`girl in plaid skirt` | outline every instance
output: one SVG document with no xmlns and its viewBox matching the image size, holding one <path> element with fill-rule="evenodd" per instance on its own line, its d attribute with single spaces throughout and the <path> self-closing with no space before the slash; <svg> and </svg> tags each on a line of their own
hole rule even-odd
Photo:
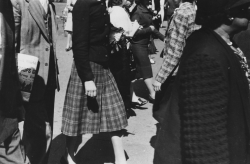
<svg viewBox="0 0 250 164">
<path fill-rule="evenodd" d="M 107 48 L 109 31 L 110 20 L 106 9 L 105 0 L 78 0 L 74 6 L 73 15 L 73 48 L 74 60 L 68 85 L 63 109 L 62 128 L 62 133 L 67 136 L 66 145 L 66 159 L 68 163 L 75 164 L 74 154 L 77 138 L 87 133 L 96 134 L 102 132 L 106 132 L 110 134 L 111 140 L 113 145 L 115 156 L 115 164 L 126 164 L 126 160 L 122 142 L 122 131 L 127 125 L 127 119 L 125 109 L 125 107 L 113 76 L 108 67 L 108 60 L 109 52 Z"/>
</svg>

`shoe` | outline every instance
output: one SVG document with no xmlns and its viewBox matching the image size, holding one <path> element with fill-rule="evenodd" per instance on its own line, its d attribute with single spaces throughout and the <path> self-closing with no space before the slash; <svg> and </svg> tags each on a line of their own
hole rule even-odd
<svg viewBox="0 0 250 164">
<path fill-rule="evenodd" d="M 154 60 L 150 58 L 150 62 L 151 64 L 155 64 L 155 61 Z"/>
<path fill-rule="evenodd" d="M 60 164 L 69 164 L 67 160 L 63 155 L 60 160 Z"/>
<path fill-rule="evenodd" d="M 71 47 L 67 47 L 69 48 L 65 48 L 66 53 L 67 52 L 71 50 L 73 48 Z"/>
<path fill-rule="evenodd" d="M 155 100 L 155 98 L 153 98 L 149 95 L 148 99 L 150 103 L 154 104 Z"/>
<path fill-rule="evenodd" d="M 134 107 L 138 107 L 139 105 L 139 107 L 144 105 L 147 104 L 148 101 L 144 100 L 143 101 L 140 97 L 137 102 L 131 102 L 131 106 Z"/>
<path fill-rule="evenodd" d="M 77 164 L 73 161 L 74 160 L 70 158 L 69 160 L 67 157 L 68 152 L 66 148 L 65 154 L 61 157 L 60 162 L 60 164 Z"/>
</svg>

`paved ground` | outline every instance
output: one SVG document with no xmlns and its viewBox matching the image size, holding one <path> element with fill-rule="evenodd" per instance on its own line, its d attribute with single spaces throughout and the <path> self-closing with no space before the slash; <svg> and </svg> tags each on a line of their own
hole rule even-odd
<svg viewBox="0 0 250 164">
<path fill-rule="evenodd" d="M 141 109 L 135 109 L 136 116 L 129 118 L 129 125 L 126 129 L 127 134 L 124 138 L 124 145 L 125 151 L 127 155 L 129 164 L 152 164 L 154 154 L 154 150 L 153 145 L 155 137 L 156 131 L 156 126 L 157 122 L 152 118 L 152 104 L 148 103 Z M 57 46 L 57 56 L 58 58 L 60 75 L 59 76 L 61 91 L 56 94 L 55 107 L 54 126 L 54 130 L 51 154 L 50 157 L 49 164 L 60 164 L 60 158 L 64 152 L 65 144 L 65 140 L 64 136 L 60 133 L 61 124 L 61 120 L 64 98 L 69 77 L 70 74 L 71 66 L 73 60 L 72 56 L 72 52 L 65 52 L 66 41 L 66 37 L 64 35 L 62 25 L 62 21 L 58 18 L 59 28 L 59 32 Z M 96 164 L 113 163 L 114 159 L 112 145 L 109 139 L 103 134 L 98 135 L 83 135 L 82 140 L 85 145 L 81 147 L 77 155 L 77 159 L 79 164 Z M 145 85 L 142 81 L 138 81 L 135 85 L 136 87 L 136 93 L 141 97 L 147 99 L 148 93 L 147 89 Z M 151 55 L 157 63 L 152 65 L 154 76 L 159 69 L 159 68 L 163 60 L 159 56 L 160 51 L 155 55 Z M 65 5 L 64 3 L 55 3 L 57 12 L 57 15 L 61 15 L 63 9 Z M 155 40 L 155 43 L 158 50 L 161 51 L 163 47 L 163 43 L 159 40 Z M 162 34 L 165 29 L 161 29 Z"/>
</svg>

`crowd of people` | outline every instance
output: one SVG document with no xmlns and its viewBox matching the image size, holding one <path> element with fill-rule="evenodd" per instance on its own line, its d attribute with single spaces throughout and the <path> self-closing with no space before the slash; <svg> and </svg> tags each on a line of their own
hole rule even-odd
<svg viewBox="0 0 250 164">
<path fill-rule="evenodd" d="M 133 109 L 144 105 L 149 102 L 154 104 L 153 111 L 153 116 L 160 124 L 155 145 L 154 164 L 250 164 L 249 140 L 250 136 L 250 102 L 249 98 L 250 82 L 250 69 L 247 62 L 249 41 L 242 36 L 248 36 L 241 33 L 247 30 L 250 18 L 250 0 L 152 0 L 69 0 L 63 12 L 67 14 L 67 22 L 64 30 L 68 32 L 66 51 L 73 50 L 73 61 L 64 101 L 61 132 L 66 136 L 66 148 L 62 161 L 68 164 L 76 164 L 75 156 L 79 138 L 86 134 L 94 134 L 105 133 L 109 135 L 113 146 L 115 160 L 114 164 L 127 164 L 122 141 L 124 130 L 128 125 L 128 118 L 133 115 Z M 57 62 L 56 44 L 57 30 L 55 7 L 50 0 L 0 0 L 0 163 L 7 164 L 47 164 L 49 157 L 53 132 L 53 126 L 55 91 L 60 89 L 58 76 L 59 70 Z M 30 96 L 28 100 L 23 99 L 24 95 L 20 88 L 18 58 L 19 53 L 36 57 L 38 62 Z M 161 54 L 163 61 L 154 81 L 149 55 L 152 53 L 153 39 L 160 39 L 165 46 Z M 147 100 L 143 99 L 136 95 L 133 85 L 136 80 L 143 80 L 149 92 Z M 165 35 L 161 34 L 159 30 L 164 20 L 168 21 Z M 24 121 L 23 134 L 22 138 L 18 126 L 19 121 Z"/>
</svg>

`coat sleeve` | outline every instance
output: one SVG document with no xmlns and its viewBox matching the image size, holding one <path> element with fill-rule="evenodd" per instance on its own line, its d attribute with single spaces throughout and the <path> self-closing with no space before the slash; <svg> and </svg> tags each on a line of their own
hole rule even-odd
<svg viewBox="0 0 250 164">
<path fill-rule="evenodd" d="M 154 29 L 153 31 L 153 35 L 160 39 L 162 41 L 164 41 L 164 37 L 165 38 L 163 34 L 161 34 L 158 30 Z"/>
<path fill-rule="evenodd" d="M 183 150 L 185 158 L 183 163 L 190 163 L 190 161 L 205 161 L 210 158 L 212 164 L 219 159 L 223 163 L 228 163 L 229 159 L 227 131 L 227 115 L 229 96 L 229 84 L 226 75 L 223 71 L 221 64 L 215 59 L 205 54 L 194 54 L 185 61 L 180 64 L 179 72 L 180 86 L 179 93 L 180 91 L 180 111 L 182 124 L 181 133 L 183 136 Z"/>
<path fill-rule="evenodd" d="M 21 22 L 21 5 L 18 0 L 11 0 L 11 1 L 13 8 L 14 19 L 15 27 L 15 48 L 17 53 L 19 52 L 20 42 L 20 38 Z"/>
<path fill-rule="evenodd" d="M 152 33 L 152 31 L 150 27 L 144 27 L 146 28 L 139 29 L 137 30 L 134 36 L 138 36 L 145 35 L 149 33 Z M 132 22 L 136 20 L 137 20 L 140 25 L 140 18 L 141 20 L 140 15 L 140 14 L 136 12 L 134 12 L 136 13 L 132 15 L 131 20 Z"/>
<path fill-rule="evenodd" d="M 73 54 L 74 60 L 78 74 L 78 75 L 83 83 L 86 81 L 90 81 L 94 79 L 94 75 L 93 74 L 90 66 L 89 55 L 89 51 L 90 43 L 89 45 L 90 39 L 89 32 L 90 26 L 89 22 L 91 21 L 90 19 L 89 10 L 90 0 L 84 0 L 80 1 L 81 0 L 77 1 L 74 7 L 73 14 L 73 35 L 72 39 L 73 45 L 72 50 L 73 48 Z"/>
</svg>

